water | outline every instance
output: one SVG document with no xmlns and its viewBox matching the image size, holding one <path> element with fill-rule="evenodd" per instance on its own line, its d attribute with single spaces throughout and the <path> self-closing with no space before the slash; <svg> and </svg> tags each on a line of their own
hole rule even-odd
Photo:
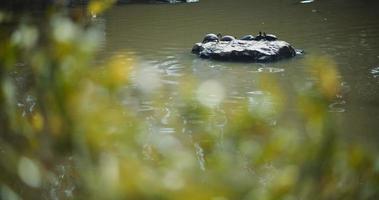
<svg viewBox="0 0 379 200">
<path fill-rule="evenodd" d="M 379 79 L 377 71 L 379 64 L 379 23 L 378 3 L 373 0 L 358 1 L 354 0 L 314 1 L 272 0 L 202 0 L 198 3 L 182 4 L 130 4 L 116 6 L 101 17 L 106 39 L 100 55 L 104 59 L 123 52 L 136 58 L 141 62 L 160 71 L 160 83 L 175 86 L 184 75 L 194 75 L 201 83 L 210 80 L 215 80 L 221 84 L 224 89 L 226 102 L 232 102 L 238 99 L 254 100 L 253 104 L 258 102 L 253 97 L 260 97 L 264 93 L 258 93 L 257 81 L 262 74 L 269 73 L 277 77 L 284 92 L 291 96 L 290 86 L 311 79 L 305 72 L 307 67 L 304 63 L 304 57 L 319 56 L 327 56 L 336 62 L 340 73 L 342 93 L 336 97 L 336 101 L 329 106 L 330 111 L 339 121 L 339 131 L 351 136 L 358 135 L 370 138 L 378 135 L 379 107 Z M 239 37 L 250 33 L 255 34 L 259 31 L 263 31 L 276 34 L 279 38 L 289 42 L 294 46 L 305 50 L 306 54 L 302 57 L 267 64 L 222 62 L 201 59 L 190 53 L 193 44 L 200 41 L 205 34 L 210 32 L 234 35 Z M 170 111 L 170 107 L 166 107 L 162 121 L 162 126 L 167 124 L 168 117 L 174 112 Z M 140 110 L 154 109 L 147 101 Z M 175 88 L 166 99 L 176 96 Z"/>
<path fill-rule="evenodd" d="M 158 107 L 154 99 L 145 98 L 138 102 L 130 101 L 129 96 L 121 100 L 122 105 L 137 105 L 137 112 L 145 117 L 146 126 L 143 150 L 144 160 L 154 160 L 151 146 L 155 146 L 161 152 L 168 154 L 175 149 L 180 149 L 182 144 L 174 134 L 181 133 L 192 142 L 199 169 L 207 171 L 206 150 L 195 138 L 196 128 L 203 130 L 212 129 L 217 134 L 216 143 L 221 149 L 229 144 L 224 144 L 224 129 L 228 124 L 227 112 L 216 106 L 221 100 L 230 105 L 235 105 L 234 112 L 238 112 L 244 109 L 238 102 L 244 101 L 249 103 L 248 109 L 266 120 L 270 126 L 276 126 L 286 121 L 296 119 L 275 116 L 276 103 L 271 94 L 258 86 L 260 77 L 269 74 L 275 77 L 280 86 L 280 90 L 287 95 L 290 100 L 293 93 L 293 86 L 306 87 L 313 80 L 306 72 L 308 66 L 303 62 L 307 57 L 318 56 L 327 56 L 336 62 L 340 73 L 341 91 L 329 106 L 329 111 L 338 123 L 338 131 L 348 139 L 362 138 L 377 145 L 379 125 L 379 20 L 378 4 L 373 0 L 332 0 L 328 1 L 312 0 L 297 1 L 293 0 L 202 0 L 198 3 L 182 4 L 129 4 L 116 6 L 103 15 L 92 20 L 104 30 L 105 39 L 99 54 L 99 63 L 113 56 L 132 57 L 137 60 L 139 69 L 133 76 L 135 86 L 145 91 L 152 91 L 162 84 L 170 89 L 162 95 L 164 100 Z M 193 44 L 200 41 L 205 34 L 212 32 L 242 36 L 246 34 L 255 34 L 261 31 L 275 34 L 297 48 L 305 49 L 306 55 L 273 63 L 243 63 L 203 60 L 190 53 Z M 188 75 L 194 76 L 199 83 L 200 93 L 207 94 L 205 99 L 197 98 L 213 109 L 206 123 L 195 112 L 181 122 L 175 121 L 180 113 L 176 110 L 179 103 L 178 96 L 181 80 Z M 76 161 L 69 157 L 53 169 L 56 175 L 48 193 L 42 195 L 50 199 L 59 199 L 72 198 L 77 188 L 73 174 Z M 26 94 L 20 98 L 18 105 L 23 111 L 22 116 L 28 116 L 37 106 L 36 97 Z M 31 83 L 26 81 L 30 73 L 21 71 L 12 74 L 20 88 L 26 91 Z M 103 162 L 112 168 L 117 165 L 117 161 L 106 155 Z M 265 186 L 272 178 L 271 172 L 267 175 L 259 177 L 260 183 Z M 267 163 L 262 171 L 275 172 L 275 168 Z M 246 160 L 246 167 L 252 175 L 255 171 L 250 168 Z M 171 123 L 182 123 L 174 128 Z M 5 152 L 0 146 L 0 154 Z M 289 107 L 290 111 L 297 109 Z"/>
</svg>

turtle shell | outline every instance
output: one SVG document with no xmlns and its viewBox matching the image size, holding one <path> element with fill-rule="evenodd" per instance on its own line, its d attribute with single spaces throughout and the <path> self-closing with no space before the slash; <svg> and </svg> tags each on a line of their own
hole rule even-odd
<svg viewBox="0 0 379 200">
<path fill-rule="evenodd" d="M 207 34 L 204 38 L 202 43 L 204 43 L 218 41 L 219 39 L 216 34 L 210 33 L 211 34 Z"/>
<path fill-rule="evenodd" d="M 235 37 L 228 35 L 224 36 L 219 40 L 222 41 L 231 41 L 235 40 Z"/>
<path fill-rule="evenodd" d="M 242 37 L 241 36 L 240 40 L 251 41 L 255 39 L 256 38 L 252 35 L 246 35 Z"/>
</svg>

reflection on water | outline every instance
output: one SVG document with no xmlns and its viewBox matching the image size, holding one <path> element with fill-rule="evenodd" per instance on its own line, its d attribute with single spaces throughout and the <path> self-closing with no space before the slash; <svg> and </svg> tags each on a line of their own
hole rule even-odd
<svg viewBox="0 0 379 200">
<path fill-rule="evenodd" d="M 100 19 L 96 18 L 104 27 L 105 41 L 100 54 L 103 59 L 122 51 L 129 53 L 144 63 L 148 63 L 135 78 L 137 87 L 144 87 L 146 81 L 155 81 L 153 85 L 170 85 L 171 90 L 166 98 L 172 98 L 177 94 L 176 88 L 185 75 L 192 75 L 205 84 L 210 80 L 215 81 L 206 87 L 202 86 L 198 90 L 198 99 L 208 106 L 215 106 L 221 101 L 228 103 L 248 101 L 251 109 L 271 109 L 273 102 L 265 92 L 261 91 L 257 83 L 261 76 L 268 74 L 277 78 L 282 90 L 290 96 L 292 92 L 290 85 L 306 86 L 310 80 L 305 71 L 304 58 L 316 55 L 325 55 L 335 60 L 340 70 L 341 94 L 330 106 L 330 112 L 342 113 L 341 132 L 360 133 L 364 132 L 369 135 L 376 135 L 378 128 L 377 122 L 379 119 L 378 68 L 372 68 L 379 64 L 379 22 L 378 3 L 372 0 L 362 1 L 294 1 L 288 0 L 282 1 L 270 0 L 262 2 L 261 0 L 203 0 L 195 4 L 177 4 L 173 5 L 161 4 L 135 4 L 116 6 Z M 297 47 L 305 50 L 305 56 L 273 63 L 258 64 L 254 63 L 240 63 L 203 60 L 189 53 L 193 44 L 200 41 L 205 34 L 210 32 L 228 34 L 238 37 L 249 33 L 255 34 L 259 31 L 272 32 Z M 157 120 L 166 127 L 170 125 L 169 118 L 175 111 L 168 104 L 162 112 L 161 118 Z M 153 111 L 154 104 L 149 100 L 140 103 L 139 108 L 141 112 Z M 374 78 L 367 77 L 368 70 Z M 155 73 L 146 73 L 146 69 Z M 200 123 L 193 119 L 193 123 Z M 155 88 L 146 88 L 147 91 Z M 359 117 L 363 120 L 354 120 Z"/>
<path fill-rule="evenodd" d="M 36 98 L 30 95 L 27 95 L 25 99 L 21 102 L 20 102 L 17 104 L 19 108 L 20 107 L 23 110 L 22 115 L 24 117 L 28 114 L 32 113 L 36 105 Z"/>
<path fill-rule="evenodd" d="M 329 111 L 332 112 L 343 112 L 347 111 L 342 107 L 347 103 L 345 101 L 341 100 L 336 102 L 335 102 L 329 105 Z"/>
<path fill-rule="evenodd" d="M 246 93 L 248 94 L 249 107 L 250 111 L 259 115 L 272 113 L 274 111 L 273 104 L 274 104 L 270 95 L 271 94 L 261 91 L 254 91 Z"/>
<path fill-rule="evenodd" d="M 376 78 L 379 77 L 379 67 L 377 67 L 372 69 L 371 68 L 371 73 L 375 79 Z"/>
<path fill-rule="evenodd" d="M 305 4 L 314 2 L 314 0 L 302 0 L 304 1 L 300 1 L 300 3 Z"/>
<path fill-rule="evenodd" d="M 263 67 L 265 68 L 260 68 L 256 71 L 261 72 L 274 73 L 283 72 L 286 70 L 282 68 L 267 67 Z"/>
</svg>

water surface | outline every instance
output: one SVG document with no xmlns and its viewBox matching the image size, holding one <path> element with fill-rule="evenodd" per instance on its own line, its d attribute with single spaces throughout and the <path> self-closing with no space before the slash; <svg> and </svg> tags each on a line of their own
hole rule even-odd
<svg viewBox="0 0 379 200">
<path fill-rule="evenodd" d="M 334 116 L 338 119 L 340 132 L 345 133 L 349 137 L 357 135 L 369 138 L 378 137 L 379 123 L 379 78 L 372 70 L 379 66 L 379 21 L 378 2 L 371 0 L 360 1 L 354 0 L 310 1 L 276 0 L 202 0 L 198 3 L 184 4 L 129 4 L 116 6 L 110 10 L 100 19 L 104 25 L 104 30 L 106 37 L 105 43 L 101 51 L 100 56 L 105 59 L 120 52 L 126 52 L 151 67 L 159 70 L 161 83 L 173 85 L 173 89 L 166 98 L 169 105 L 169 101 L 176 93 L 175 86 L 182 77 L 189 74 L 194 76 L 201 82 L 209 80 L 216 80 L 224 87 L 226 95 L 225 101 L 232 102 L 237 99 L 253 100 L 261 95 L 257 83 L 261 75 L 265 73 L 270 73 L 277 77 L 284 92 L 291 96 L 293 84 L 306 83 L 310 78 L 305 72 L 307 67 L 304 63 L 305 57 L 320 56 L 327 56 L 336 62 L 340 75 L 342 92 L 329 107 Z M 220 33 L 238 36 L 263 31 L 276 34 L 281 39 L 287 41 L 297 48 L 305 49 L 306 53 L 303 57 L 291 59 L 273 63 L 238 63 L 203 60 L 190 53 L 191 48 L 195 42 L 199 42 L 206 33 Z M 148 101 L 142 109 L 154 109 Z M 168 130 L 164 125 L 165 119 L 161 119 L 163 130 Z M 166 112 L 169 117 L 170 109 L 168 105 Z"/>
</svg>

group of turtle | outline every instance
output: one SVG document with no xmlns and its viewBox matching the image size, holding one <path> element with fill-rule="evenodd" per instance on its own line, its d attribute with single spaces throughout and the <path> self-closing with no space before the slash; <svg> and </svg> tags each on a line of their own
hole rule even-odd
<svg viewBox="0 0 379 200">
<path fill-rule="evenodd" d="M 271 34 L 267 34 L 264 32 L 258 32 L 260 33 L 256 36 L 250 35 L 246 35 L 240 38 L 239 40 L 250 41 L 263 41 L 261 40 L 269 41 L 273 41 L 277 40 L 277 37 L 275 35 Z M 213 42 L 226 41 L 233 41 L 237 39 L 233 36 L 227 35 L 222 36 L 219 32 L 217 35 L 212 33 L 211 33 L 205 36 L 202 42 L 203 43 Z"/>
</svg>

